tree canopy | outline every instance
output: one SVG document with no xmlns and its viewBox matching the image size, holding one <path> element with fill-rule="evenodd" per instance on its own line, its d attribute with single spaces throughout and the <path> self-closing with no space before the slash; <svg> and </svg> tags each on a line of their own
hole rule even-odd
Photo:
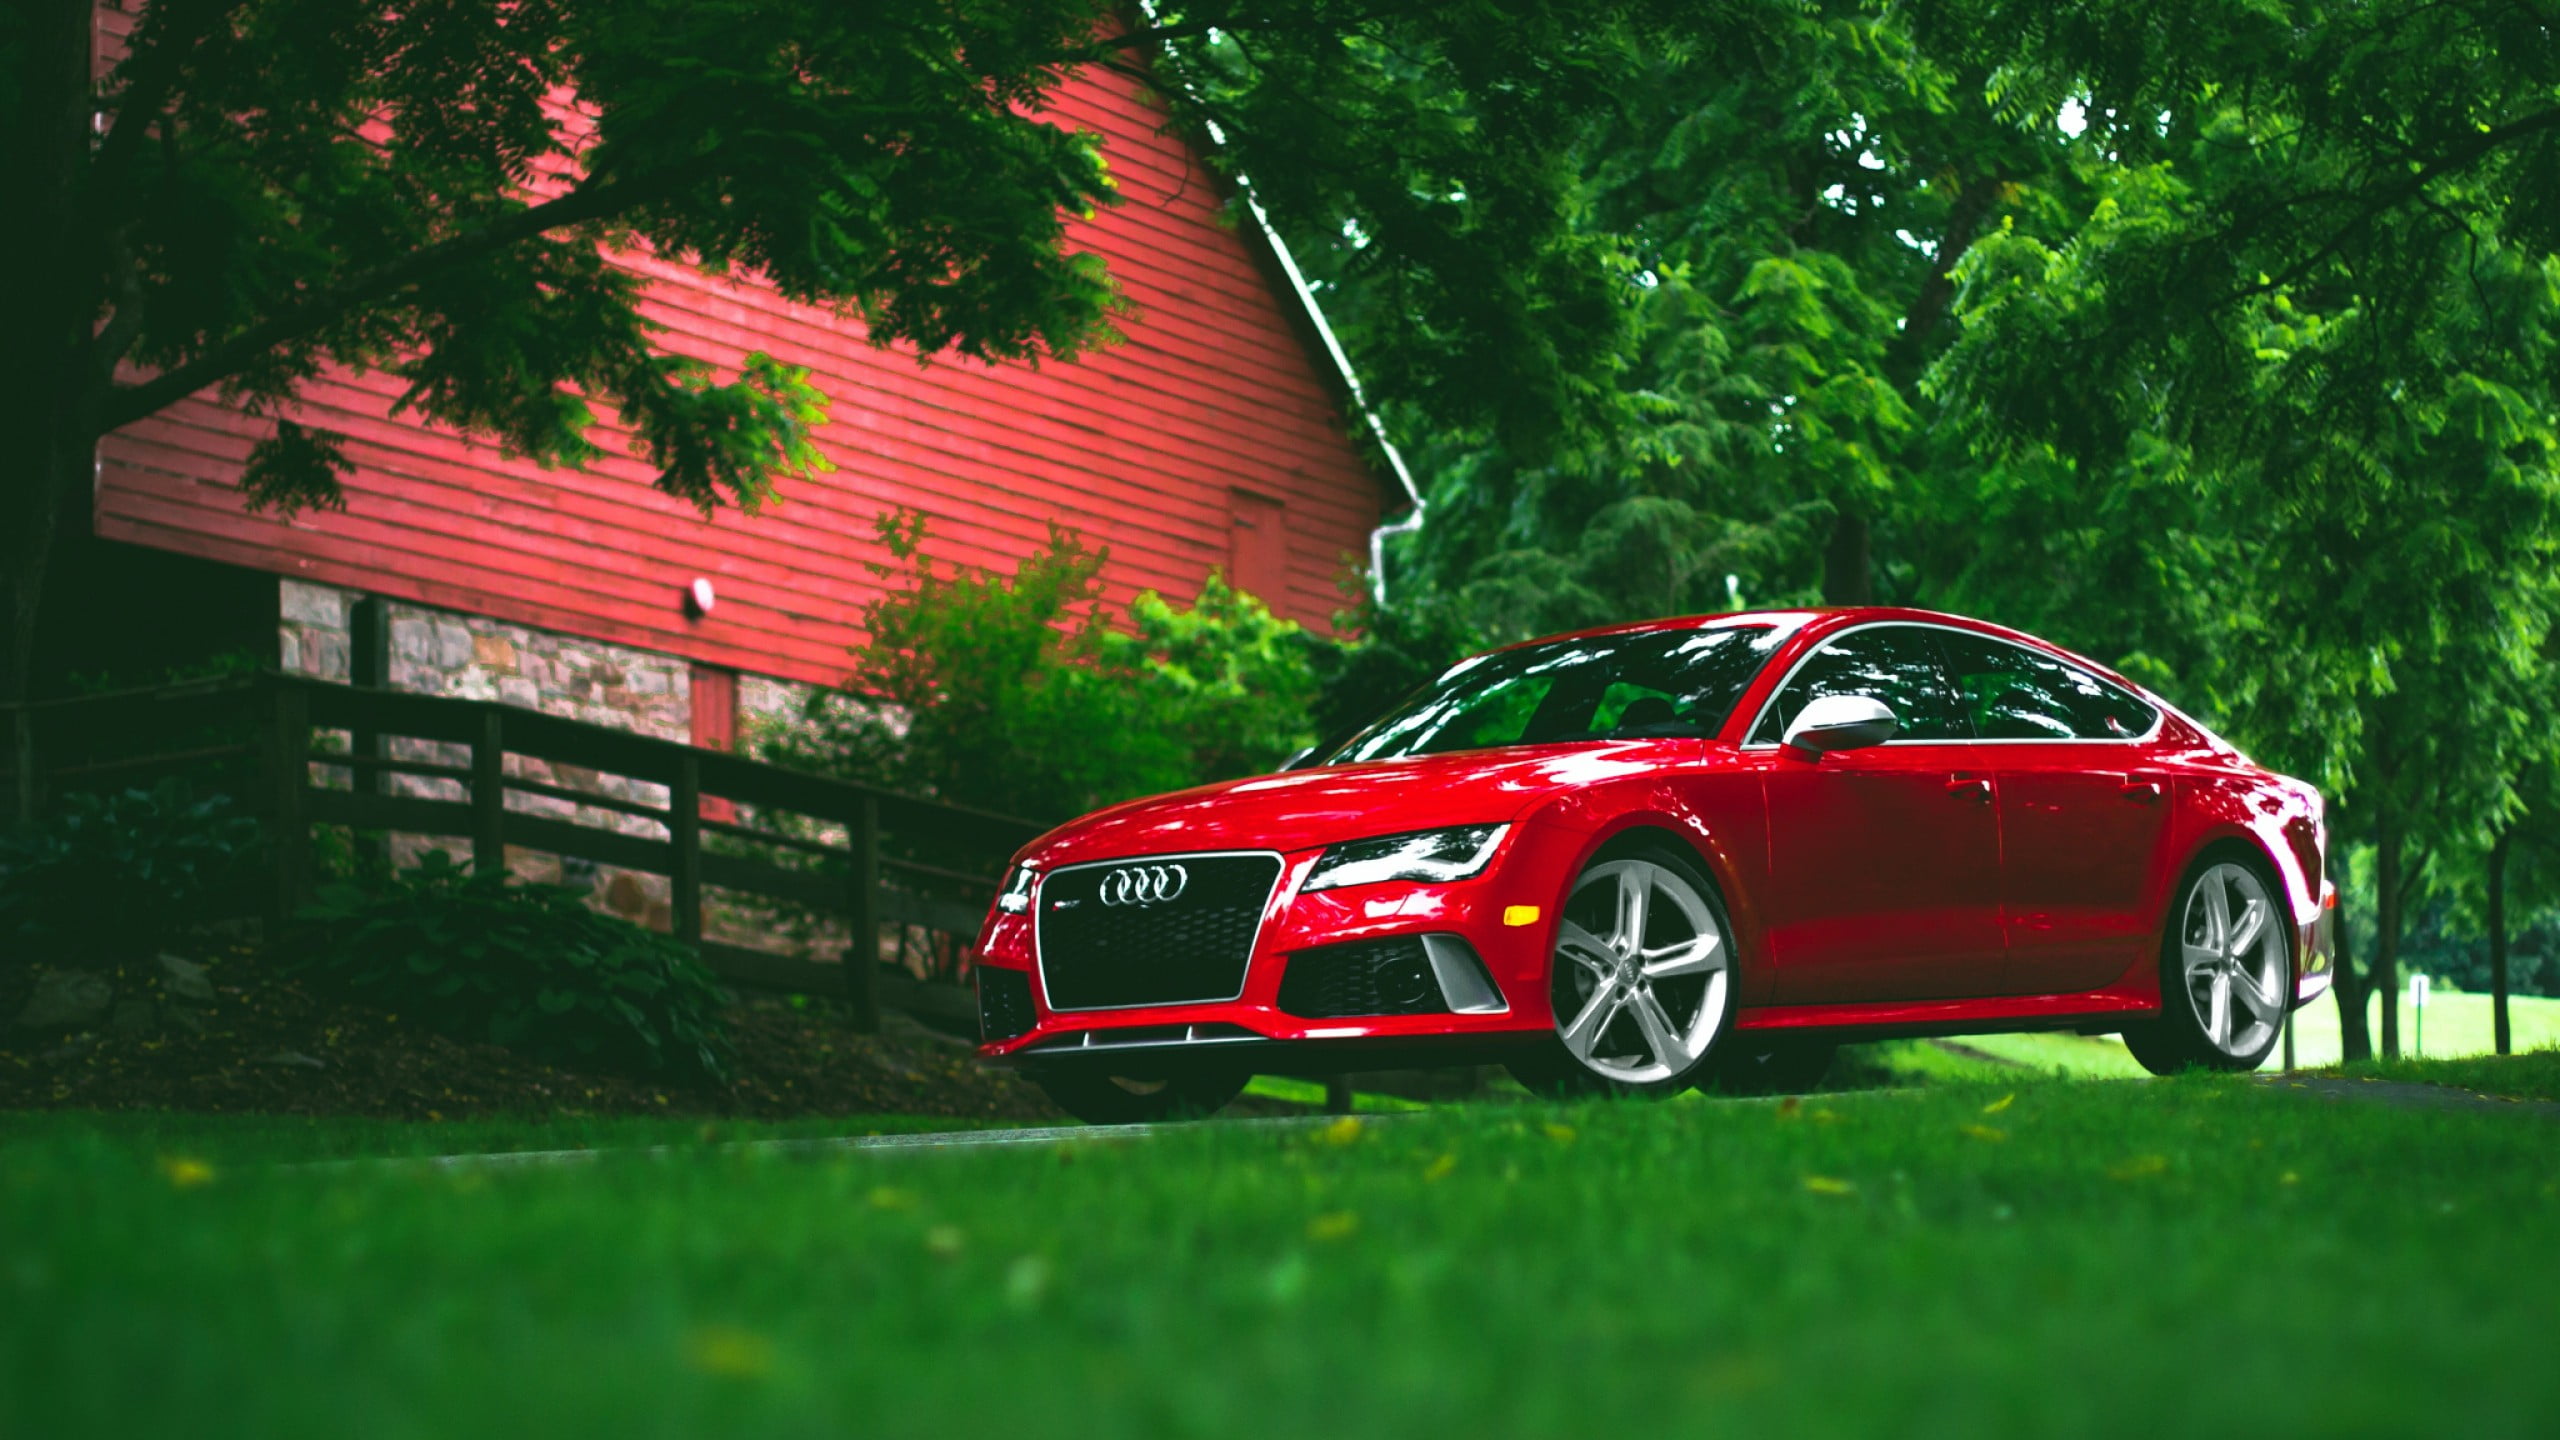
<svg viewBox="0 0 2560 1440">
<path fill-rule="evenodd" d="M 1176 123 L 1215 129 L 1275 199 L 1354 196 L 1379 227 L 1399 292 L 1453 349 L 1509 356 L 1496 378 L 1465 385 L 1480 408 L 1550 432 L 1580 424 L 1582 376 L 1605 367 L 1624 321 L 1569 214 L 1569 145 L 1629 57 L 1696 45 L 1728 32 L 1769 0 L 1635 0 L 1597 10 L 1547 1 L 1226 0 L 1132 12 L 1115 0 L 427 0 L 151 0 L 111 67 L 93 65 L 94 0 L 16 0 L 0 28 L 0 178 L 26 257 L 0 299 L 0 416 L 17 442 L 0 474 L 0 561 L 11 595 L 3 695 L 24 696 L 53 538 L 87 488 L 96 437 L 206 388 L 270 423 L 242 478 L 252 505 L 332 505 L 345 461 L 338 438 L 294 419 L 296 388 L 330 365 L 394 375 L 407 411 L 552 465 L 587 462 L 609 411 L 667 491 L 706 509 L 755 506 L 783 477 L 824 463 L 807 438 L 826 402 L 789 358 L 753 354 L 732 372 L 666 352 L 640 307 L 641 281 L 615 257 L 643 254 L 756 278 L 788 297 L 858 318 L 875 343 L 993 358 L 1067 358 L 1110 339 L 1117 294 L 1101 260 L 1068 247 L 1070 220 L 1113 200 L 1099 139 L 1048 119 L 1043 104 L 1077 72 L 1101 66 L 1158 82 Z M 1178 78 L 1214 52 L 1253 55 L 1258 79 L 1217 90 Z M 1427 176 L 1477 198 L 1455 208 L 1405 191 Z M 1428 391 L 1437 372 L 1418 364 L 1395 383 Z"/>
<path fill-rule="evenodd" d="M 334 437 L 292 423 L 295 387 L 332 364 L 393 373 L 417 414 L 556 465 L 585 462 L 610 411 L 679 497 L 748 508 L 818 457 L 806 438 L 827 407 L 786 355 L 719 370 L 660 349 L 621 254 L 750 274 L 917 352 L 1066 360 L 1113 337 L 1108 270 L 1068 245 L 1071 218 L 1113 199 L 1096 141 L 1043 119 L 1042 102 L 1079 70 L 1105 67 L 1151 84 L 1289 239 L 1427 490 L 1428 518 L 1390 551 L 1396 606 L 1366 616 L 1370 645 L 1320 657 L 1328 729 L 1465 646 L 1595 621 L 1759 603 L 1890 600 L 1968 611 L 2050 634 L 2153 685 L 2272 764 L 2320 780 L 2375 923 L 2372 981 L 2388 987 L 2411 905 L 2471 914 L 2489 864 L 2550 834 L 2560 427 L 2560 45 L 2547 6 L 2499 0 L 1617 0 L 1218 0 L 1127 8 L 1100 0 L 616 0 L 155 0 L 103 79 L 88 66 L 89 0 L 20 0 L 0 34 L 0 100 L 14 139 L 0 171 L 31 260 L 1 300 L 14 461 L 0 476 L 0 540 L 13 597 L 8 693 L 20 694 L 49 543 L 99 433 L 208 386 L 273 422 L 245 477 L 260 504 L 330 504 L 341 460 Z M 2536 906 L 2547 861 L 2515 871 Z"/>
<path fill-rule="evenodd" d="M 2491 844 L 2535 812 L 2526 777 L 2551 749 L 2552 571 L 2560 533 L 2559 408 L 2550 383 L 2560 271 L 2560 50 L 2542 8 L 2465 0 L 2280 6 L 1971 0 L 1895 5 L 1815 2 L 1762 14 L 1751 44 L 1653 56 L 1579 137 L 1573 224 L 1617 264 L 1632 329 L 1599 428 L 1557 438 L 1489 425 L 1406 387 L 1388 413 L 1429 484 L 1430 517 L 1390 561 L 1477 640 L 1734 603 L 1889 600 L 1980 614 L 2051 635 L 2160 688 L 2268 762 L 2323 783 L 2342 845 L 2373 847 L 2355 894 L 2378 911 L 2373 983 L 2393 986 L 2395 940 L 2417 895 L 2471 893 Z M 1355 350 L 1389 373 L 1414 344 L 1393 287 L 1376 284 L 1366 225 L 1349 213 L 1302 219 L 1293 234 Z"/>
</svg>

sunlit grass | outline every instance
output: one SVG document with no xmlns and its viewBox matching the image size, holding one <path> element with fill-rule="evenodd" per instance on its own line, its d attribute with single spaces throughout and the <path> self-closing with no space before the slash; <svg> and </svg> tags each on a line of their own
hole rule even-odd
<svg viewBox="0 0 2560 1440">
<path fill-rule="evenodd" d="M 2349 1074 L 2451 1086 L 2495 1097 L 2560 1101 L 2560 1047 L 2547 1047 L 2509 1056 L 2477 1055 L 2450 1059 L 2407 1059 L 2371 1062 L 2350 1068 Z"/>
<path fill-rule="evenodd" d="M 2418 1053 L 2422 1039 L 2424 1056 L 2439 1058 L 2487 1055 L 2494 1051 L 2491 998 L 2487 994 L 2434 991 L 2426 1008 L 2422 1035 L 2405 986 L 2395 994 L 2403 1052 Z M 2336 1001 L 2325 995 L 2294 1014 L 2297 1065 L 2305 1068 L 2334 1065 L 2341 1059 Z M 2518 995 L 2509 999 L 2513 1046 L 2517 1051 L 2560 1045 L 2560 1000 Z M 2382 997 L 2368 996 L 2368 1034 L 2379 1044 Z M 2280 1065 L 2281 1050 L 2268 1061 L 2268 1069 Z"/>
</svg>

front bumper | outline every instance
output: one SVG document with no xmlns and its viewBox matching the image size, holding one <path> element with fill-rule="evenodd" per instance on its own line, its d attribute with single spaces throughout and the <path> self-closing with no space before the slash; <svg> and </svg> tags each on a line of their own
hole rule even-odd
<svg viewBox="0 0 2560 1440">
<path fill-rule="evenodd" d="M 977 965 L 1026 973 L 1034 1024 L 1026 1032 L 980 1045 L 981 1059 L 1012 1066 L 1231 1060 L 1268 1072 L 1360 1068 L 1417 1053 L 1434 1063 L 1466 1063 L 1473 1054 L 1497 1055 L 1551 1031 L 1546 978 L 1561 891 L 1527 877 L 1570 873 L 1571 855 L 1548 855 L 1571 839 L 1519 826 L 1482 876 L 1445 884 L 1386 882 L 1301 894 L 1299 889 L 1321 850 L 1284 855 L 1283 874 L 1258 928 L 1241 993 L 1230 1001 L 1072 1010 L 1054 1009 L 1043 983 L 1031 915 L 996 912 L 980 935 Z M 1505 1007 L 1495 1013 L 1435 1013 L 1310 1018 L 1281 1008 L 1282 983 L 1293 954 L 1362 940 L 1453 935 L 1473 950 Z"/>
<path fill-rule="evenodd" d="M 2306 1005 L 2328 991 L 2334 982 L 2334 967 L 2337 893 L 2333 885 L 2324 883 L 2317 917 L 2310 922 L 2297 925 L 2298 937 L 2294 1009 Z"/>
</svg>

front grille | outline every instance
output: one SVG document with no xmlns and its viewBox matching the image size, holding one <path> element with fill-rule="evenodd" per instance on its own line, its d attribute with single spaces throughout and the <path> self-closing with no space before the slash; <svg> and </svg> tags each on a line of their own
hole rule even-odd
<svg viewBox="0 0 2560 1440">
<path fill-rule="evenodd" d="M 1408 935 L 1315 948 L 1290 955 L 1278 999 L 1282 1012 L 1303 1018 L 1445 1013 L 1450 1009 L 1435 975 L 1422 937 Z"/>
<path fill-rule="evenodd" d="M 1048 1003 L 1054 1011 L 1222 1001 L 1240 996 L 1256 933 L 1280 874 L 1280 858 L 1269 853 L 1155 857 L 1068 867 L 1045 876 L 1038 891 L 1037 936 L 1039 963 Z M 1178 869 L 1180 890 L 1168 898 L 1153 898 L 1141 887 L 1116 882 L 1128 872 L 1145 873 L 1159 885 Z"/>
<path fill-rule="evenodd" d="M 982 965 L 975 970 L 982 1042 L 991 1042 L 1014 1038 L 1033 1029 L 1036 1020 L 1027 972 Z"/>
</svg>

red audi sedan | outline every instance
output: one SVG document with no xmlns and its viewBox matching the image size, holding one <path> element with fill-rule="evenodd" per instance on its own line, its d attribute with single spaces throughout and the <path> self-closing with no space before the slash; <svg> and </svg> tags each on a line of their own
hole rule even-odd
<svg viewBox="0 0 2560 1440">
<path fill-rule="evenodd" d="M 1525 643 L 1464 660 L 1351 739 L 1280 772 L 1123 804 L 1064 825 L 1023 849 L 976 942 L 984 1059 L 1025 1068 L 1070 1113 L 1104 1124 L 1212 1112 L 1252 1075 L 1499 1061 L 1539 1093 L 1673 1093 L 1692 1084 L 1761 1091 L 1811 1085 L 1843 1040 L 2042 1029 L 2119 1034 L 2148 1068 L 2255 1068 L 2276 1042 L 2284 1015 L 2328 986 L 2332 912 L 2322 800 L 2310 785 L 2267 771 L 2123 676 L 2026 635 L 1963 618 L 1899 608 L 1757 612 L 1632 624 Z"/>
</svg>

